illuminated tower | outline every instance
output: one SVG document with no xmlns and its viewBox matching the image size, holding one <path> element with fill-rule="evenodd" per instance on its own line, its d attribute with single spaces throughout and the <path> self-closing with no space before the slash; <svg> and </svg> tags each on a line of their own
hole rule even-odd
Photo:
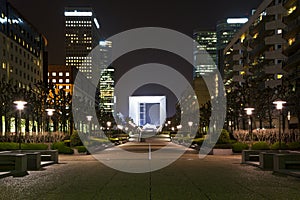
<svg viewBox="0 0 300 200">
<path fill-rule="evenodd" d="M 94 12 L 90 7 L 73 8 L 65 8 L 64 17 L 65 15 L 65 35 L 66 61 L 66 66 L 72 69 L 76 68 L 86 76 L 86 78 L 91 79 L 93 71 L 92 70 L 92 57 L 88 55 L 94 47 L 95 48 L 99 43 L 100 37 L 99 30 L 100 26 Z"/>
</svg>

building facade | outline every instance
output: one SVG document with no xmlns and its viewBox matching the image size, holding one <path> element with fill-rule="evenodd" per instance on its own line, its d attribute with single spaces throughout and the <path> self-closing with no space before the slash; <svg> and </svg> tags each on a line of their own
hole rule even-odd
<svg viewBox="0 0 300 200">
<path fill-rule="evenodd" d="M 300 44 L 299 39 L 300 25 L 299 21 L 300 17 L 299 4 L 299 0 L 264 0 L 259 6 L 246 24 L 240 30 L 226 47 L 223 52 L 225 69 L 224 82 L 228 96 L 234 96 L 236 93 L 235 102 L 240 98 L 240 103 L 236 103 L 239 107 L 252 106 L 256 108 L 256 117 L 259 121 L 258 127 L 262 127 L 263 123 L 262 118 L 269 118 L 267 125 L 268 129 L 274 127 L 272 123 L 273 115 L 272 102 L 276 97 L 287 101 L 283 115 L 288 115 L 285 112 L 289 111 L 299 119 L 299 104 L 297 100 L 300 93 L 299 86 L 299 69 L 300 63 L 299 50 Z M 285 119 L 282 126 L 285 127 Z M 256 98 L 261 101 L 255 101 Z"/>
<path fill-rule="evenodd" d="M 64 91 L 69 93 L 71 94 L 73 93 L 74 77 L 75 74 L 73 73 L 74 71 L 67 67 L 63 65 L 49 65 L 48 68 L 48 83 L 51 83 L 57 86 L 57 89 L 64 89 Z"/>
<path fill-rule="evenodd" d="M 99 43 L 100 39 L 100 35 L 99 28 L 100 30 L 100 25 L 92 8 L 88 7 L 82 7 L 80 8 L 65 8 L 64 17 L 65 15 L 65 40 L 66 56 L 65 63 L 66 61 L 66 66 L 72 69 L 76 68 L 86 76 L 86 78 L 91 79 L 93 74 L 92 57 L 88 56 L 92 49 L 96 47 Z"/>
<path fill-rule="evenodd" d="M 47 60 L 47 56 L 45 49 L 47 42 L 44 36 L 26 19 L 9 3 L 5 0 L 0 0 L 0 59 L 1 65 L 0 74 L 0 78 L 5 81 L 11 81 L 21 87 L 25 88 L 38 82 L 43 81 L 44 75 L 47 71 L 46 68 Z"/>
<path fill-rule="evenodd" d="M 217 41 L 216 32 L 214 31 L 194 31 L 193 36 L 194 41 L 195 39 L 196 45 L 195 43 L 196 46 L 194 50 L 194 67 L 193 76 L 194 78 L 203 76 L 208 75 L 206 74 L 212 72 L 216 69 L 217 59 L 217 51 L 216 47 Z M 203 60 L 203 58 L 200 62 L 198 59 L 200 59 L 206 56 L 208 54 L 212 59 L 213 60 L 207 59 Z M 200 54 L 205 54 L 203 55 Z"/>
<path fill-rule="evenodd" d="M 114 78 L 115 69 L 111 66 L 106 68 L 102 71 L 99 85 L 100 95 L 100 109 L 106 113 L 114 113 L 115 98 L 114 91 L 114 87 L 115 83 Z"/>
<path fill-rule="evenodd" d="M 234 36 L 239 30 L 248 20 L 247 18 L 226 18 L 228 19 L 224 19 L 217 22 L 216 28 L 217 44 L 216 42 L 217 56 L 217 64 L 221 74 L 222 76 L 224 73 L 224 67 L 223 65 L 224 61 L 223 52 L 225 48 Z"/>
</svg>

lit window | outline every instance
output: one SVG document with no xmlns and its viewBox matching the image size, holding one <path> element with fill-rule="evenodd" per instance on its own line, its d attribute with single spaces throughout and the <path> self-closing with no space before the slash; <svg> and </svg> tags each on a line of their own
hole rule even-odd
<svg viewBox="0 0 300 200">
<path fill-rule="evenodd" d="M 282 29 L 278 29 L 277 32 L 277 34 L 282 34 Z"/>
<path fill-rule="evenodd" d="M 66 89 L 70 89 L 70 86 L 66 86 Z"/>
<path fill-rule="evenodd" d="M 63 72 L 59 72 L 59 76 L 63 76 Z"/>
<path fill-rule="evenodd" d="M 52 83 L 56 83 L 56 79 L 52 79 Z"/>
<path fill-rule="evenodd" d="M 292 7 L 288 10 L 288 14 L 289 14 L 293 13 L 296 9 L 298 7 L 295 6 L 293 7 Z"/>
<path fill-rule="evenodd" d="M 283 75 L 281 74 L 277 74 L 277 78 L 278 80 L 282 79 Z"/>
<path fill-rule="evenodd" d="M 59 79 L 59 83 L 63 83 L 63 79 Z"/>
<path fill-rule="evenodd" d="M 66 83 L 69 83 L 71 81 L 68 79 L 66 79 Z"/>
<path fill-rule="evenodd" d="M 63 87 L 64 86 L 59 86 L 59 89 L 62 89 Z"/>
<path fill-rule="evenodd" d="M 288 41 L 288 42 L 290 46 L 295 42 L 295 38 L 290 38 Z"/>
<path fill-rule="evenodd" d="M 56 76 L 56 72 L 52 72 L 52 76 Z"/>
</svg>

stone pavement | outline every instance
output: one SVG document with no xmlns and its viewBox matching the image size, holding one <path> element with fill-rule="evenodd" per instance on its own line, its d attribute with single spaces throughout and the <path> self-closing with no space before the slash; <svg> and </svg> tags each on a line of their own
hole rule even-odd
<svg viewBox="0 0 300 200">
<path fill-rule="evenodd" d="M 241 155 L 222 156 L 210 155 L 205 158 L 200 160 L 194 152 L 189 151 L 169 166 L 155 172 L 139 174 L 133 174 L 121 172 L 107 167 L 95 159 L 90 155 L 60 155 L 59 160 L 60 164 L 48 166 L 39 171 L 30 171 L 28 176 L 15 178 L 11 177 L 0 179 L 0 199 L 11 200 L 52 199 L 63 200 L 74 199 L 78 200 L 99 199 L 107 199 L 116 200 L 121 199 L 140 200 L 147 199 L 145 200 L 178 199 L 182 200 L 189 199 L 258 199 L 270 199 L 274 200 L 287 199 L 300 199 L 300 179 L 288 176 L 273 174 L 269 171 L 263 171 L 255 167 L 241 164 Z"/>
</svg>

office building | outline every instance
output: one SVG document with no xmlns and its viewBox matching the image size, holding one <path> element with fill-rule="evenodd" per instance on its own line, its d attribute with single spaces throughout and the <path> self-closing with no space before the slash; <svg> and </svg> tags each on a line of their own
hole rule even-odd
<svg viewBox="0 0 300 200">
<path fill-rule="evenodd" d="M 72 94 L 73 92 L 74 79 L 75 75 L 73 70 L 71 70 L 65 66 L 63 65 L 49 65 L 48 68 L 48 83 L 50 83 L 54 84 L 57 88 L 58 89 L 64 89 L 65 92 Z"/>
<path fill-rule="evenodd" d="M 92 49 L 96 47 L 99 43 L 100 39 L 100 35 L 99 28 L 100 30 L 100 25 L 94 12 L 91 7 L 82 7 L 80 8 L 65 8 L 64 17 L 65 15 L 65 40 L 66 56 L 65 63 L 66 61 L 66 66 L 72 69 L 76 68 L 86 76 L 86 78 L 91 79 L 93 74 L 92 57 L 88 56 Z"/>
<path fill-rule="evenodd" d="M 101 71 L 100 84 L 99 82 L 100 100 L 100 108 L 107 113 L 113 113 L 114 111 L 115 98 L 114 93 L 114 83 L 115 85 L 114 76 L 115 70 L 112 66 L 111 64 L 112 58 L 111 60 L 112 54 L 112 43 L 111 41 L 107 41 L 103 40 L 105 41 L 100 41 L 99 46 L 99 58 L 100 56 L 99 63 L 100 61 L 99 66 Z"/>
<path fill-rule="evenodd" d="M 194 67 L 193 76 L 194 78 L 204 76 L 212 72 L 216 69 L 217 57 L 216 53 L 217 53 L 216 45 L 217 41 L 216 32 L 214 31 L 194 31 L 193 38 L 196 42 L 196 46 L 194 50 Z M 209 57 L 211 58 L 206 58 Z"/>
<path fill-rule="evenodd" d="M 115 86 L 114 75 L 115 69 L 112 67 L 110 66 L 102 70 L 99 86 L 100 94 L 100 106 L 101 110 L 107 113 L 113 113 L 114 111 L 115 98 L 114 93 L 114 84 Z"/>
<path fill-rule="evenodd" d="M 224 64 L 223 52 L 225 48 L 234 36 L 239 30 L 248 20 L 247 18 L 226 18 L 228 19 L 224 19 L 217 22 L 216 30 L 217 42 L 216 46 L 217 52 L 217 64 L 221 74 L 223 76 L 224 69 L 223 62 Z"/>
<path fill-rule="evenodd" d="M 45 52 L 45 46 L 47 45 L 47 41 L 44 36 L 7 1 L 5 0 L 0 0 L 0 62 L 1 66 L 0 73 L 0 79 L 7 81 L 11 80 L 12 82 L 20 87 L 26 88 L 38 82 L 43 81 L 44 73 L 47 73 L 46 69 L 47 59 L 47 55 Z"/>
</svg>

